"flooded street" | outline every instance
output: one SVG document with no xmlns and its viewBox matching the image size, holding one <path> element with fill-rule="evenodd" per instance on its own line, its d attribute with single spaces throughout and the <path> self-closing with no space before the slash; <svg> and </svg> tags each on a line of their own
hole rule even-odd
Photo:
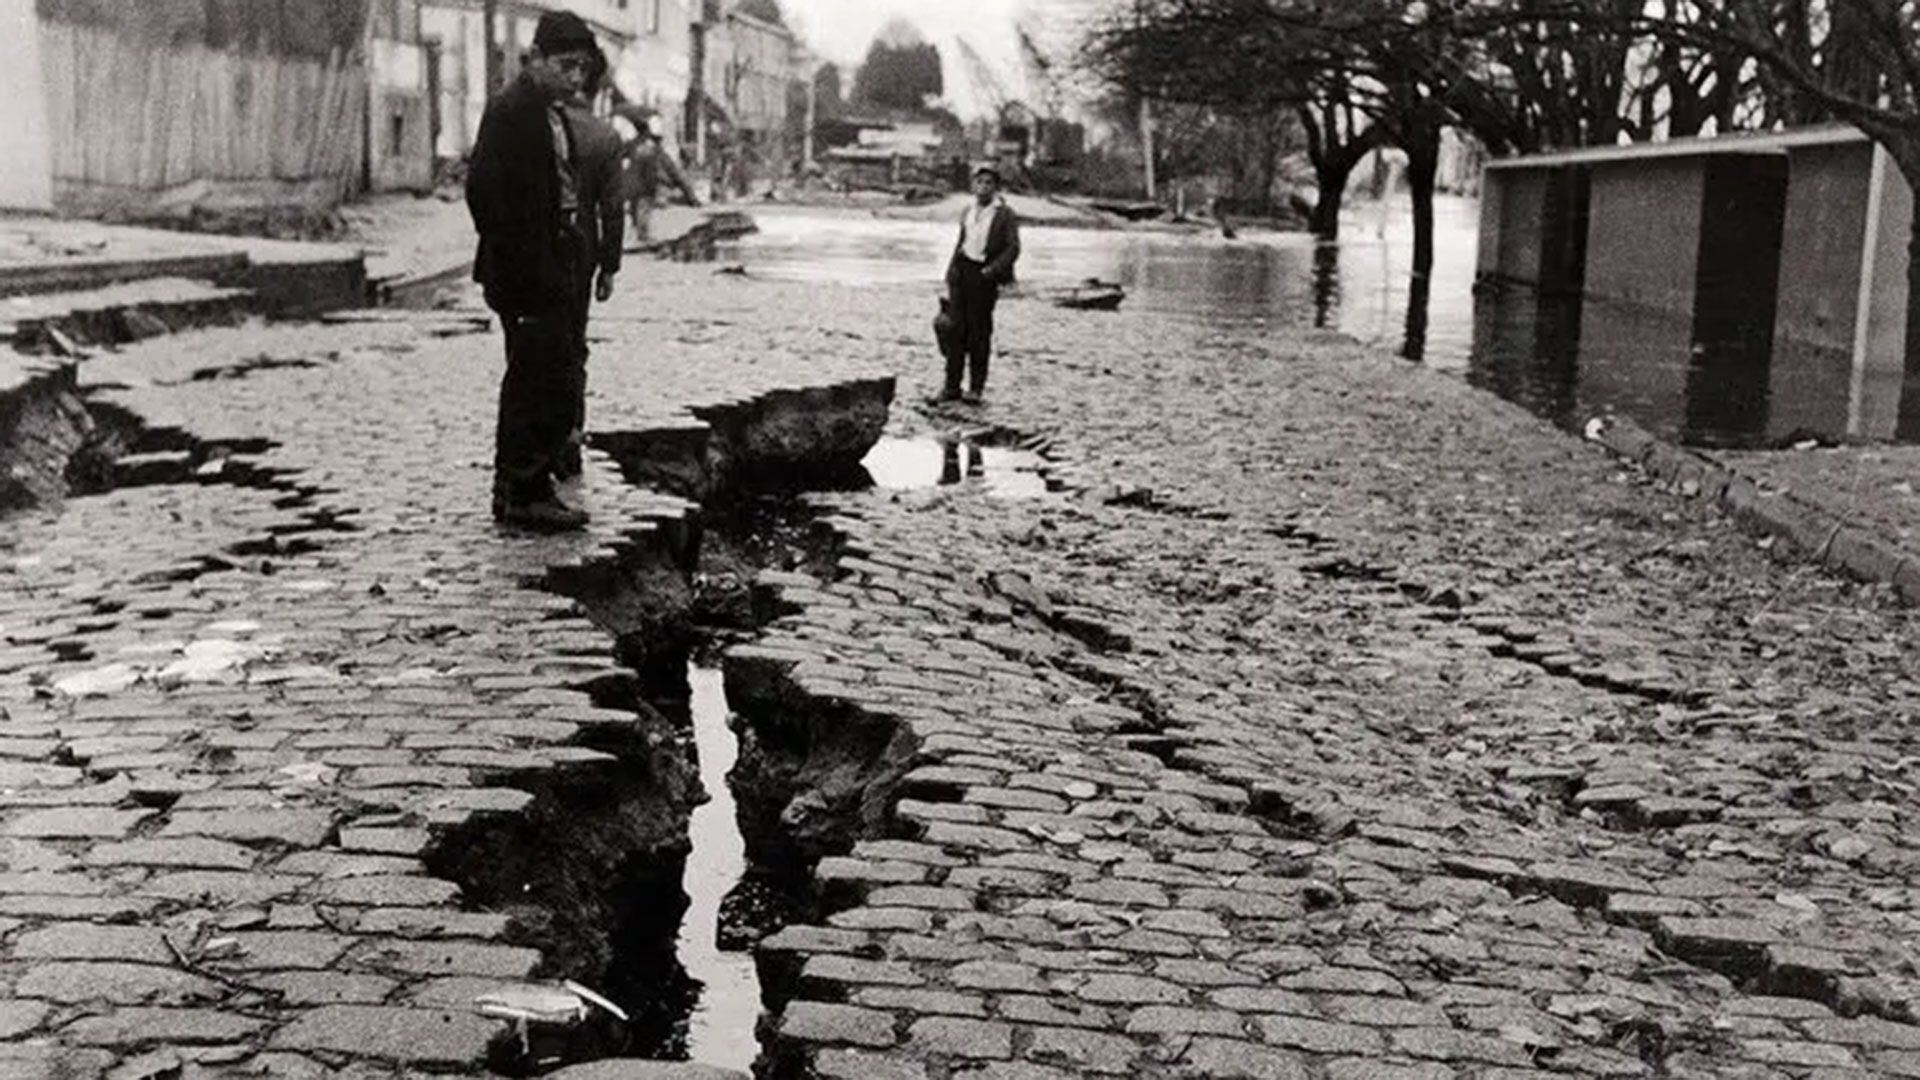
<svg viewBox="0 0 1920 1080">
<path fill-rule="evenodd" d="M 1492 290 L 1474 296 L 1479 205 L 1472 199 L 1442 196 L 1436 206 L 1435 264 L 1425 321 L 1408 318 L 1408 296 L 1413 242 L 1410 206 L 1404 198 L 1362 204 L 1347 214 L 1338 246 L 1320 246 L 1306 233 L 1245 233 L 1231 242 L 1211 233 L 1188 234 L 1033 227 L 1027 230 L 1018 287 L 1031 293 L 1099 278 L 1125 285 L 1127 310 L 1261 334 L 1308 328 L 1329 328 L 1464 378 L 1570 430 L 1609 410 L 1626 413 L 1662 436 L 1692 445 L 1734 447 L 1778 445 L 1846 425 L 1847 396 L 1818 377 L 1833 358 L 1785 345 L 1760 356 L 1749 346 L 1697 341 L 1691 323 L 1615 304 L 1542 297 L 1528 290 Z M 754 210 L 762 232 L 725 247 L 722 256 L 768 279 L 900 286 L 922 284 L 936 296 L 953 237 L 948 224 L 776 207 Z M 1006 336 L 1017 350 L 1018 328 Z"/>
<path fill-rule="evenodd" d="M 1411 215 L 1405 200 L 1390 200 L 1351 211 L 1338 249 L 1320 249 L 1306 233 L 1245 232 L 1230 242 L 1213 233 L 1187 234 L 1031 227 L 1025 230 L 1019 273 L 1021 287 L 1030 290 L 1075 285 L 1093 276 L 1126 286 L 1128 310 L 1266 330 L 1325 326 L 1396 351 L 1403 340 L 1412 247 Z M 754 275 L 783 280 L 900 285 L 923 283 L 936 295 L 953 242 L 953 228 L 946 222 L 905 221 L 773 207 L 754 207 L 761 232 L 723 249 L 722 259 L 744 263 Z M 1472 341 L 1472 290 L 1477 208 L 1472 200 L 1447 197 L 1437 205 L 1437 252 L 1426 360 L 1443 369 L 1465 369 Z"/>
</svg>

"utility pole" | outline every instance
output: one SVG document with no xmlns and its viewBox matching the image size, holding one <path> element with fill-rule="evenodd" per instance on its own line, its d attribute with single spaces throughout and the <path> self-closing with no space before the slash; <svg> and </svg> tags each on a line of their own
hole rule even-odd
<svg viewBox="0 0 1920 1080">
<path fill-rule="evenodd" d="M 1150 101 L 1144 94 L 1140 100 L 1138 121 L 1143 157 L 1145 195 L 1148 200 L 1157 200 L 1157 188 L 1154 137 Z M 1146 0 L 1135 0 L 1136 26 L 1144 28 L 1146 21 Z"/>
<path fill-rule="evenodd" d="M 707 90 L 705 80 L 707 61 L 707 37 L 711 5 L 705 0 L 695 0 L 690 35 L 690 81 L 687 108 L 688 142 L 692 147 L 694 165 L 704 167 L 707 161 Z"/>
<path fill-rule="evenodd" d="M 483 0 L 482 6 L 484 29 L 484 65 L 487 97 L 491 98 L 498 90 L 501 84 L 501 60 L 497 36 L 498 0 Z"/>
<path fill-rule="evenodd" d="M 818 80 L 820 68 L 816 63 L 806 64 L 807 72 L 805 122 L 803 137 L 803 164 L 809 172 L 815 165 L 815 129 L 817 118 L 817 102 Z"/>
</svg>

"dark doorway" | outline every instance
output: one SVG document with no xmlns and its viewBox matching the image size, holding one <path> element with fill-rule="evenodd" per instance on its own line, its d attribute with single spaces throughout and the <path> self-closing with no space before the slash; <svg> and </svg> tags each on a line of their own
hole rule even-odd
<svg viewBox="0 0 1920 1080">
<path fill-rule="evenodd" d="M 1788 179 L 1787 157 L 1780 155 L 1719 155 L 1706 163 L 1692 334 L 1693 352 L 1687 378 L 1686 435 L 1689 442 L 1749 442 L 1765 433 L 1768 421 L 1770 372 Z"/>
</svg>

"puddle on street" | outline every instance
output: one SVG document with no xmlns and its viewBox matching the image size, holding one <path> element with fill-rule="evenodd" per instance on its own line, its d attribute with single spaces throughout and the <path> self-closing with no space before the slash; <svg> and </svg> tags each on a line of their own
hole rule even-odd
<svg viewBox="0 0 1920 1080">
<path fill-rule="evenodd" d="M 980 486 L 991 496 L 1006 498 L 1036 498 L 1046 495 L 1049 489 L 1044 475 L 1045 459 L 1032 452 L 981 445 L 960 438 L 881 438 L 861 462 L 879 489 L 906 490 L 972 484 Z"/>
<path fill-rule="evenodd" d="M 684 878 L 689 904 L 682 921 L 677 945 L 679 956 L 689 975 L 701 985 L 697 1004 L 688 1021 L 687 1042 L 688 1060 L 707 1065 L 749 1071 L 759 1050 L 754 1028 L 760 1011 L 760 987 L 750 952 L 722 950 L 719 941 L 722 903 L 746 873 L 745 847 L 736 819 L 735 801 L 725 778 L 739 753 L 736 739 L 728 724 L 730 714 L 721 670 L 696 663 L 689 666 L 692 720 L 701 778 L 711 798 L 693 811 L 690 829 L 691 849 Z"/>
</svg>

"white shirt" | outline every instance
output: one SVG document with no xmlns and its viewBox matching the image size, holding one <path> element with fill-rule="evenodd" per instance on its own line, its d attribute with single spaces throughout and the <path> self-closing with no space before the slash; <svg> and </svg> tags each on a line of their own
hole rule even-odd
<svg viewBox="0 0 1920 1080">
<path fill-rule="evenodd" d="M 976 201 L 972 202 L 963 214 L 961 238 L 961 255 L 975 262 L 985 262 L 988 240 L 997 212 L 1005 206 L 1003 200 L 997 198 L 983 207 Z"/>
</svg>

